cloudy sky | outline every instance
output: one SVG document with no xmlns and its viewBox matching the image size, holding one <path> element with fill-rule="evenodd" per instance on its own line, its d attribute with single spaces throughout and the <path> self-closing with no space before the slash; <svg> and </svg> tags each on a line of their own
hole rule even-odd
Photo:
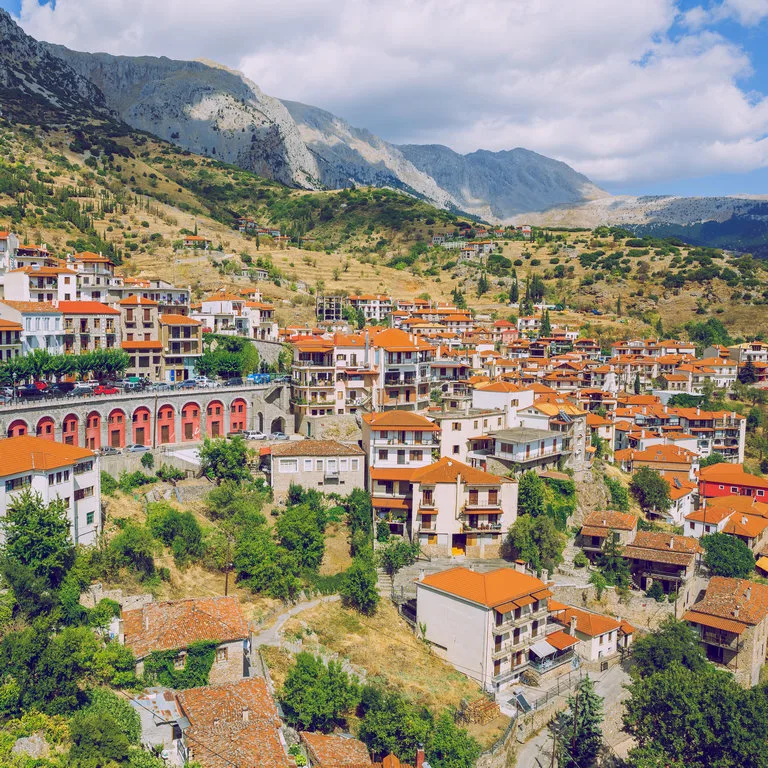
<svg viewBox="0 0 768 768">
<path fill-rule="evenodd" d="M 213 59 L 243 71 L 269 94 L 323 107 L 396 143 L 442 143 L 462 152 L 523 147 L 566 161 L 612 192 L 708 194 L 768 191 L 768 0 L 319 0 L 59 0 L 0 0 L 30 35 L 81 50 Z"/>
</svg>

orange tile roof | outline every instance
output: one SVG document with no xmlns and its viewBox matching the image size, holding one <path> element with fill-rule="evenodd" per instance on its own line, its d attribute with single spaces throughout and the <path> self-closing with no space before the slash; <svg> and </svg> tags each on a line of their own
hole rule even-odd
<svg viewBox="0 0 768 768">
<path fill-rule="evenodd" d="M 63 314 L 84 315 L 120 315 L 119 310 L 96 301 L 59 301 L 58 308 Z"/>
<path fill-rule="evenodd" d="M 491 608 L 543 591 L 550 595 L 544 583 L 535 577 L 517 571 L 511 568 L 502 568 L 486 573 L 479 573 L 460 566 L 452 569 L 429 575 L 417 583 Z"/>
<path fill-rule="evenodd" d="M 605 536 L 611 530 L 619 531 L 624 530 L 631 531 L 637 527 L 637 518 L 633 514 L 610 510 L 596 511 L 591 512 L 584 518 L 583 527 L 597 528 L 602 530 Z"/>
<path fill-rule="evenodd" d="M 126 350 L 137 349 L 162 349 L 163 345 L 160 341 L 144 340 L 136 340 L 132 341 L 124 341 L 121 343 L 121 347 Z"/>
<path fill-rule="evenodd" d="M 29 435 L 11 437 L 0 440 L 0 465 L 2 476 L 13 475 L 34 470 L 43 471 L 69 466 L 82 460 L 93 459 L 94 455 L 90 450 L 60 443 Z"/>
<path fill-rule="evenodd" d="M 9 320 L 0 319 L 0 330 L 9 331 L 19 331 L 23 330 L 23 326 L 19 323 L 14 322 Z"/>
<path fill-rule="evenodd" d="M 120 305 L 125 306 L 141 305 L 142 306 L 158 306 L 158 302 L 134 294 L 123 299 L 119 303 Z"/>
<path fill-rule="evenodd" d="M 372 499 L 372 506 L 375 508 L 383 508 L 402 509 L 406 510 L 410 509 L 410 505 L 408 499 L 398 498 L 382 498 L 374 496 Z"/>
<path fill-rule="evenodd" d="M 561 630 L 555 632 L 546 636 L 545 641 L 558 650 L 566 650 L 579 642 L 579 639 Z"/>
<path fill-rule="evenodd" d="M 743 579 L 713 576 L 710 580 L 703 599 L 692 606 L 692 611 L 714 617 L 736 621 L 744 625 L 754 625 L 768 619 L 768 585 Z"/>
<path fill-rule="evenodd" d="M 752 475 L 744 471 L 743 465 L 737 464 L 719 463 L 701 469 L 699 473 L 700 480 L 707 482 L 737 485 L 744 485 L 759 488 L 768 488 L 768 479 Z"/>
<path fill-rule="evenodd" d="M 113 264 L 113 262 L 108 258 L 96 253 L 85 251 L 87 252 L 75 253 L 74 255 L 74 259 L 85 262 L 96 263 L 106 263 Z"/>
<path fill-rule="evenodd" d="M 230 684 L 188 689 L 177 694 L 177 702 L 191 725 L 185 732 L 194 760 L 204 768 L 231 768 L 235 766 L 258 766 L 262 768 L 291 768 L 296 763 L 288 758 L 280 737 L 279 730 L 282 724 L 264 678 L 252 677 Z"/>
<path fill-rule="evenodd" d="M 506 381 L 495 381 L 497 382 L 479 383 L 475 385 L 475 389 L 485 392 L 500 393 L 516 393 L 522 391 L 522 388 Z"/>
<path fill-rule="evenodd" d="M 219 291 L 203 298 L 201 302 L 222 301 L 244 302 L 243 297 L 224 291 Z"/>
<path fill-rule="evenodd" d="M 272 446 L 272 454 L 276 456 L 351 456 L 364 455 L 364 451 L 356 444 L 346 444 L 333 440 L 298 440 Z"/>
<path fill-rule="evenodd" d="M 240 640 L 248 637 L 248 626 L 237 598 L 230 597 L 200 598 L 147 604 L 141 608 L 122 612 L 126 644 L 140 660 L 151 652 L 188 648 L 191 643 L 203 641 L 227 642 Z"/>
<path fill-rule="evenodd" d="M 593 613 L 569 606 L 553 611 L 552 616 L 553 620 L 567 627 L 569 626 L 572 618 L 576 618 L 576 631 L 591 637 L 595 637 L 619 629 L 620 623 L 614 619 L 603 615 Z"/>
<path fill-rule="evenodd" d="M 758 501 L 754 496 L 730 495 L 732 496 L 715 497 L 706 499 L 706 507 L 709 509 L 724 509 L 756 515 L 764 517 L 768 517 L 768 503 Z"/>
<path fill-rule="evenodd" d="M 399 329 L 391 328 L 380 331 L 373 336 L 372 343 L 378 347 L 390 351 L 422 351 L 434 349 L 434 347 L 422 339 L 417 336 L 413 336 L 405 331 Z"/>
<path fill-rule="evenodd" d="M 61 314 L 58 309 L 51 304 L 46 302 L 16 301 L 4 299 L 0 302 L 20 312 L 25 313 L 52 314 Z"/>
<path fill-rule="evenodd" d="M 320 768 L 362 768 L 366 766 L 372 766 L 367 747 L 364 743 L 356 739 L 335 734 L 326 735 L 321 733 L 300 732 L 300 738 L 304 743 L 311 758 L 311 764 Z"/>
<path fill-rule="evenodd" d="M 363 414 L 362 419 L 373 431 L 390 430 L 421 431 L 429 431 L 440 432 L 440 427 L 425 417 L 411 411 L 392 410 L 382 412 Z"/>
<path fill-rule="evenodd" d="M 413 475 L 419 468 L 381 468 L 371 467 L 369 473 L 372 480 L 391 481 L 410 481 Z"/>
<path fill-rule="evenodd" d="M 762 517 L 740 513 L 734 513 L 730 518 L 723 529 L 723 533 L 754 539 L 759 537 L 762 532 L 768 527 L 768 519 Z"/>
<path fill-rule="evenodd" d="M 624 550 L 624 556 L 628 558 L 686 566 L 690 565 L 695 555 L 701 554 L 702 550 L 697 540 L 693 538 L 652 531 L 638 531 L 633 540 Z"/>
<path fill-rule="evenodd" d="M 183 315 L 171 314 L 161 314 L 159 317 L 159 323 L 167 325 L 184 325 L 197 326 L 202 325 L 202 322 Z"/>
<path fill-rule="evenodd" d="M 416 470 L 412 475 L 411 482 L 423 484 L 455 483 L 460 475 L 465 483 L 475 485 L 499 485 L 503 482 L 509 482 L 509 480 L 475 468 L 449 457 L 443 457 L 435 463 Z"/>
</svg>

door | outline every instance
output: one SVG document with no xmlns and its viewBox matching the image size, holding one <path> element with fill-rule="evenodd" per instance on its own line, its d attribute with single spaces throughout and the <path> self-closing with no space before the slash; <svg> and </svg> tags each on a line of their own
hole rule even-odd
<svg viewBox="0 0 768 768">
<path fill-rule="evenodd" d="M 161 425 L 161 435 L 160 439 L 163 444 L 170 442 L 170 434 L 168 425 Z"/>
<path fill-rule="evenodd" d="M 212 437 L 216 438 L 220 436 L 220 424 L 218 421 L 214 421 L 211 426 L 211 429 Z"/>
<path fill-rule="evenodd" d="M 184 436 L 185 440 L 191 441 L 193 438 L 193 424 L 187 421 L 184 425 Z"/>
<path fill-rule="evenodd" d="M 138 427 L 135 432 L 136 438 L 136 443 L 141 445 L 145 445 L 145 427 Z"/>
<path fill-rule="evenodd" d="M 110 432 L 110 443 L 111 447 L 116 448 L 121 448 L 120 441 L 120 433 L 117 429 Z"/>
<path fill-rule="evenodd" d="M 461 556 L 465 555 L 466 551 L 466 536 L 462 534 L 454 534 L 452 538 L 452 555 L 457 556 Z"/>
</svg>

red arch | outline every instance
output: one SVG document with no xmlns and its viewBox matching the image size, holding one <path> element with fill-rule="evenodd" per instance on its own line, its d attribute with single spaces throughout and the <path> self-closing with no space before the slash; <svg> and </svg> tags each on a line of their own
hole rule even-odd
<svg viewBox="0 0 768 768">
<path fill-rule="evenodd" d="M 55 423 L 52 417 L 48 416 L 44 416 L 37 422 L 36 433 L 37 436 L 50 441 L 55 441 Z"/>
<path fill-rule="evenodd" d="M 230 431 L 246 430 L 247 418 L 247 404 L 245 400 L 241 398 L 237 398 L 230 403 Z"/>
<path fill-rule="evenodd" d="M 28 434 L 28 425 L 24 420 L 18 419 L 10 423 L 7 432 L 7 437 L 16 437 L 26 435 Z"/>
<path fill-rule="evenodd" d="M 78 446 L 79 444 L 79 437 L 78 433 L 79 429 L 79 418 L 74 414 L 68 414 L 64 419 L 62 423 L 62 442 L 69 445 Z"/>
<path fill-rule="evenodd" d="M 133 442 L 142 445 L 151 445 L 151 417 L 149 407 L 141 406 L 134 411 L 132 418 L 133 430 L 132 428 Z"/>
<path fill-rule="evenodd" d="M 225 428 L 224 424 L 225 412 L 224 406 L 222 402 L 218 400 L 213 400 L 207 405 L 206 412 L 206 433 L 209 438 L 225 437 Z"/>
<path fill-rule="evenodd" d="M 121 409 L 113 409 L 108 416 L 108 436 L 109 446 L 116 448 L 124 448 L 126 444 L 125 433 L 126 423 L 126 417 L 125 412 Z"/>
<path fill-rule="evenodd" d="M 86 447 L 91 450 L 98 450 L 102 447 L 101 442 L 101 417 L 100 413 L 96 411 L 91 411 L 86 418 L 86 431 L 85 433 Z"/>
<path fill-rule="evenodd" d="M 175 429 L 175 412 L 173 406 L 167 404 L 160 407 L 157 414 L 157 444 L 167 444 L 176 442 Z"/>
<path fill-rule="evenodd" d="M 201 439 L 200 418 L 200 406 L 196 403 L 186 403 L 181 410 L 181 428 L 182 432 L 181 437 L 181 442 L 198 441 Z"/>
</svg>

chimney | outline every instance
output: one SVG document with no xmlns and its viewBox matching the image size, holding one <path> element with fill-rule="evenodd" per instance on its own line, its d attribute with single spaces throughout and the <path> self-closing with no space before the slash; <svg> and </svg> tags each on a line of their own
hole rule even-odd
<svg viewBox="0 0 768 768">
<path fill-rule="evenodd" d="M 577 622 L 577 617 L 574 615 L 572 615 L 569 622 L 569 627 L 568 634 L 575 637 L 576 628 Z"/>
<path fill-rule="evenodd" d="M 145 611 L 143 618 L 144 629 L 145 631 L 149 631 L 149 617 L 147 613 Z"/>
<path fill-rule="evenodd" d="M 746 600 L 750 600 L 751 598 L 751 586 L 747 588 L 745 595 Z"/>
<path fill-rule="evenodd" d="M 669 546 L 670 549 L 674 549 L 674 537 L 670 535 Z"/>
<path fill-rule="evenodd" d="M 242 711 L 242 721 L 244 722 L 248 722 L 249 720 L 249 710 L 247 706 L 243 706 Z"/>
<path fill-rule="evenodd" d="M 415 768 L 423 768 L 425 760 L 425 752 L 423 747 L 420 743 L 417 748 L 416 755 L 416 759 Z"/>
<path fill-rule="evenodd" d="M 748 521 L 747 517 L 743 515 L 741 521 L 742 525 L 746 525 Z"/>
<path fill-rule="evenodd" d="M 733 611 L 733 617 L 736 619 L 740 618 L 739 617 L 739 609 L 737 606 Z"/>
<path fill-rule="evenodd" d="M 515 562 L 515 569 L 517 572 L 524 573 L 526 572 L 526 565 L 525 561 L 521 559 L 517 559 Z"/>
<path fill-rule="evenodd" d="M 218 727 L 220 721 L 218 717 L 214 717 L 213 722 L 213 728 Z"/>
<path fill-rule="evenodd" d="M 419 571 L 419 575 L 418 578 L 419 582 L 422 582 L 424 580 L 425 576 L 425 571 L 422 567 Z"/>
</svg>

